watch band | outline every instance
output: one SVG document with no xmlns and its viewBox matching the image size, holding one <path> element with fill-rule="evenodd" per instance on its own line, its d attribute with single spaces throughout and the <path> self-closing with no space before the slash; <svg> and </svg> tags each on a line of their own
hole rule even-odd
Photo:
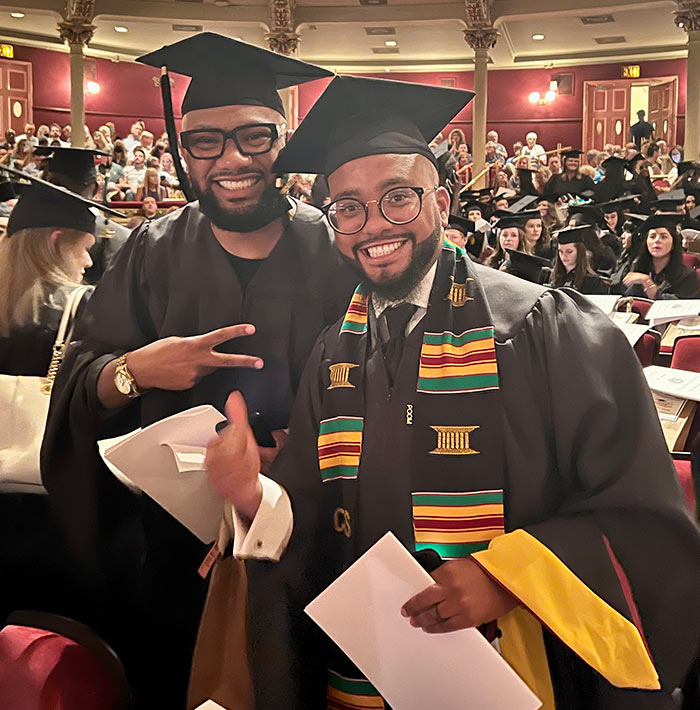
<svg viewBox="0 0 700 710">
<path fill-rule="evenodd" d="M 118 358 L 115 371 L 115 385 L 116 383 L 116 379 L 122 376 L 129 382 L 129 392 L 123 392 L 128 398 L 136 398 L 142 395 L 137 386 L 135 379 L 129 370 L 126 361 L 127 353 Z M 117 385 L 117 388 L 121 393 L 122 391 Z"/>
</svg>

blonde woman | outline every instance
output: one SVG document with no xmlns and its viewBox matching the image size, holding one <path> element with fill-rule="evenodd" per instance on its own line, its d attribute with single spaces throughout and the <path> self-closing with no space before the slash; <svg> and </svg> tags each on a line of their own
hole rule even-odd
<svg viewBox="0 0 700 710">
<path fill-rule="evenodd" d="M 34 186 L 20 197 L 9 219 L 6 235 L 0 238 L 0 373 L 16 375 L 45 375 L 51 358 L 52 347 L 67 298 L 82 281 L 84 271 L 93 264 L 88 250 L 94 245 L 95 217 L 82 203 L 67 207 L 60 201 L 70 199 L 62 195 L 57 198 L 51 196 L 52 189 Z"/>
<path fill-rule="evenodd" d="M 146 168 L 143 184 L 139 186 L 136 196 L 136 201 L 141 202 L 147 197 L 153 197 L 157 202 L 162 200 L 167 196 L 166 189 L 160 183 L 160 177 L 157 169 L 153 167 Z"/>
</svg>

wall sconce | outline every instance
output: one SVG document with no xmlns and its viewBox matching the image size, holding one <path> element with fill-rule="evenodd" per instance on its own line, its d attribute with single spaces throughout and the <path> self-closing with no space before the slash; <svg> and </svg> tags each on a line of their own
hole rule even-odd
<svg viewBox="0 0 700 710">
<path fill-rule="evenodd" d="M 537 90 L 530 93 L 528 98 L 531 103 L 543 105 L 554 101 L 557 97 L 557 93 L 558 85 L 556 80 L 552 80 L 549 85 L 549 89 L 542 95 Z"/>
<path fill-rule="evenodd" d="M 86 86 L 87 93 L 92 94 L 97 94 L 100 90 L 100 86 L 98 82 L 94 81 L 87 81 Z"/>
</svg>

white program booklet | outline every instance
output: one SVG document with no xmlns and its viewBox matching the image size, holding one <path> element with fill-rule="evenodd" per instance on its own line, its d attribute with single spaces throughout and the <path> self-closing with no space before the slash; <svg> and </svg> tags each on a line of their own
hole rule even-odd
<svg viewBox="0 0 700 710">
<path fill-rule="evenodd" d="M 659 300 L 654 302 L 647 313 L 646 318 L 653 326 L 684 318 L 696 316 L 700 314 L 700 299 L 685 299 L 681 300 Z"/>
<path fill-rule="evenodd" d="M 649 326 L 642 325 L 635 323 L 624 323 L 616 320 L 612 320 L 623 332 L 631 346 L 634 347 L 644 333 L 649 330 Z"/>
<path fill-rule="evenodd" d="M 210 543 L 216 538 L 224 508 L 223 498 L 210 486 L 204 464 L 207 442 L 216 435 L 215 426 L 226 418 L 211 405 L 202 405 L 174 415 L 125 436 L 98 443 L 101 455 L 110 469 L 122 482 L 136 487 L 148 495 L 184 525 L 204 543 Z"/>
<path fill-rule="evenodd" d="M 650 366 L 643 369 L 650 389 L 657 392 L 686 400 L 700 401 L 700 373 L 689 371 L 658 366 Z"/>
<path fill-rule="evenodd" d="M 441 634 L 429 634 L 410 625 L 409 620 L 401 615 L 401 608 L 413 596 L 433 583 L 432 579 L 390 531 L 306 607 L 305 611 L 340 647 L 395 710 L 463 710 L 467 707 L 482 710 L 536 710 L 542 703 L 476 628 Z"/>
<path fill-rule="evenodd" d="M 616 295 L 601 294 L 597 295 L 587 294 L 580 294 L 595 305 L 607 315 L 610 315 L 614 310 L 615 306 L 620 299 L 620 296 Z"/>
</svg>

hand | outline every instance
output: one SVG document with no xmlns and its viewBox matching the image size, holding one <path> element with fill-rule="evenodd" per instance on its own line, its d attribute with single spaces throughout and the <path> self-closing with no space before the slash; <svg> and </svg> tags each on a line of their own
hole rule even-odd
<svg viewBox="0 0 700 710">
<path fill-rule="evenodd" d="M 402 615 L 409 618 L 412 626 L 421 628 L 428 633 L 443 633 L 466 628 L 477 627 L 502 617 L 518 605 L 518 601 L 506 590 L 489 577 L 472 559 L 446 561 L 431 574 L 436 583 L 428 587 L 406 603 L 401 611 Z"/>
<path fill-rule="evenodd" d="M 276 443 L 276 447 L 262 447 L 258 446 L 258 449 L 262 466 L 261 473 L 267 473 L 267 472 L 281 450 L 287 442 L 289 436 L 287 428 L 281 430 L 274 430 L 271 432 Z"/>
<path fill-rule="evenodd" d="M 643 286 L 647 285 L 651 280 L 649 276 L 645 274 L 637 272 L 630 272 L 623 278 L 623 283 L 628 286 L 635 284 L 640 284 Z"/>
<path fill-rule="evenodd" d="M 234 391 L 229 396 L 226 403 L 226 416 L 230 424 L 208 443 L 205 463 L 211 484 L 221 495 L 232 503 L 239 515 L 250 520 L 254 518 L 262 497 L 262 490 L 258 476 L 261 466 L 259 451 L 253 432 L 248 422 L 247 407 L 244 399 L 240 392 Z"/>
<path fill-rule="evenodd" d="M 256 331 L 252 324 L 239 324 L 218 329 L 202 335 L 190 337 L 170 337 L 158 340 L 128 354 L 127 359 L 127 366 L 140 390 L 155 388 L 166 390 L 182 391 L 192 388 L 205 376 L 220 368 L 246 368 L 261 369 L 264 363 L 259 357 L 245 355 L 221 353 L 215 350 L 216 346 L 235 338 L 251 335 Z"/>
</svg>

